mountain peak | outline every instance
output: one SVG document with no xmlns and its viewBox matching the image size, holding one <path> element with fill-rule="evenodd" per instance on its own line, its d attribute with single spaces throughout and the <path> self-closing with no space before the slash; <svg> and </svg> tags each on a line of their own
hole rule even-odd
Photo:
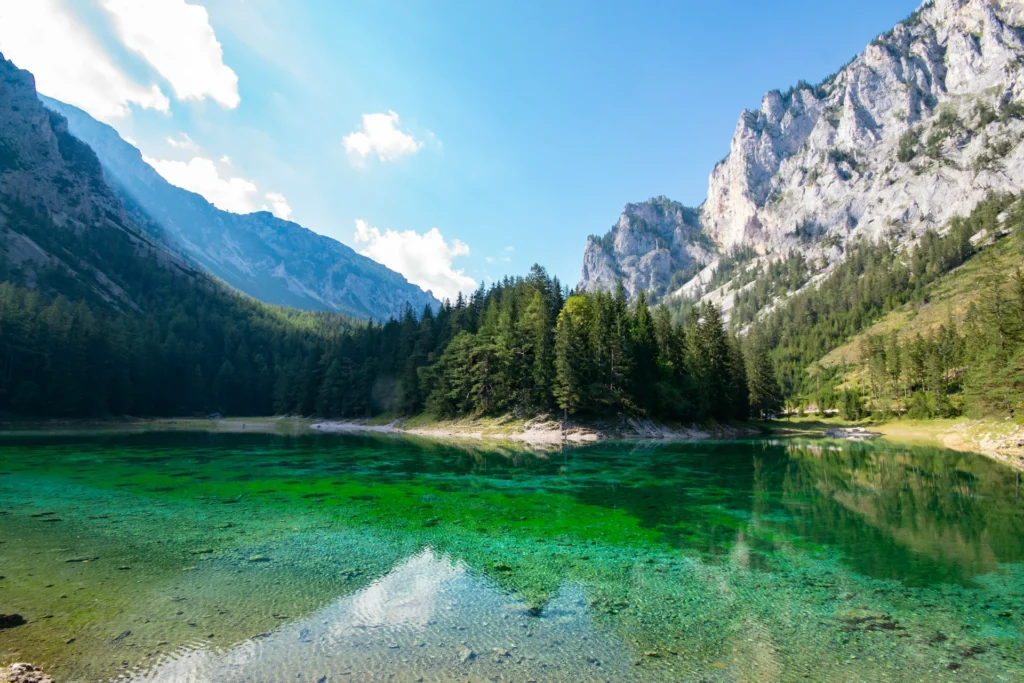
<svg viewBox="0 0 1024 683">
<path fill-rule="evenodd" d="M 1024 182 L 1024 1 L 996 2 L 990 0 L 938 0 L 924 4 L 908 18 L 877 38 L 840 70 L 815 86 L 803 81 L 785 91 L 771 90 L 762 97 L 759 108 L 741 112 L 727 156 L 711 170 L 707 196 L 698 219 L 686 221 L 712 242 L 707 249 L 723 254 L 740 247 L 774 259 L 797 251 L 825 267 L 843 258 L 845 242 L 863 237 L 914 239 L 929 228 L 940 229 L 954 216 L 966 214 L 991 191 L 1018 191 Z M 675 264 L 658 255 L 663 246 L 632 240 L 626 250 L 615 248 L 618 239 L 588 240 L 581 288 L 609 288 L 618 276 L 656 292 L 667 292 L 670 283 L 694 276 L 690 263 Z"/>
</svg>

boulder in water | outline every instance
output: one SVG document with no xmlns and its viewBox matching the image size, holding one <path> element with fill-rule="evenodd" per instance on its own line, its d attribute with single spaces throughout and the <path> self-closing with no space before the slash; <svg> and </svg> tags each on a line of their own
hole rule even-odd
<svg viewBox="0 0 1024 683">
<path fill-rule="evenodd" d="M 16 663 L 11 665 L 5 670 L 0 670 L 0 682 L 5 683 L 54 683 L 53 678 L 47 675 L 40 669 L 30 664 L 24 663 Z"/>
</svg>

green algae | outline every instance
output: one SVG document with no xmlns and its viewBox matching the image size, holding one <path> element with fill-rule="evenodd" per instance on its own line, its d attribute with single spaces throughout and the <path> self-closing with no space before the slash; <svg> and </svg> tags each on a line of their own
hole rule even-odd
<svg viewBox="0 0 1024 683">
<path fill-rule="evenodd" d="M 4 634 L 4 650 L 49 665 L 69 681 L 161 672 L 161 656 L 202 651 L 216 669 L 215 653 L 371 592 L 388 573 L 430 548 L 432 566 L 463 567 L 472 581 L 450 598 L 464 615 L 451 626 L 477 631 L 484 618 L 460 601 L 513 605 L 505 615 L 529 629 L 552 631 L 552 642 L 573 642 L 563 655 L 582 655 L 584 643 L 604 637 L 624 667 L 618 678 L 734 680 L 755 675 L 782 680 L 812 677 L 883 680 L 923 680 L 955 670 L 985 681 L 1022 671 L 1024 519 L 1017 475 L 981 457 L 878 445 L 763 441 L 646 446 L 605 444 L 548 454 L 472 449 L 385 436 L 284 438 L 265 435 L 175 434 L 9 438 L 0 441 L 0 510 L 4 511 L 0 555 L 6 578 L 0 585 L 0 611 L 24 611 L 31 623 Z M 591 680 L 593 672 L 584 658 L 560 680 Z M 358 671 L 353 646 L 333 653 Z M 419 637 L 433 647 L 437 630 L 425 627 Z M 368 653 L 392 635 L 358 644 Z M 401 668 L 385 650 L 378 661 Z M 282 645 L 281 660 L 300 656 Z"/>
</svg>

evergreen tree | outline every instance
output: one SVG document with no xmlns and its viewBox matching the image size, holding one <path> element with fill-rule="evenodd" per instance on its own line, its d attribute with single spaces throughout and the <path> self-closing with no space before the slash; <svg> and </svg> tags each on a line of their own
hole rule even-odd
<svg viewBox="0 0 1024 683">
<path fill-rule="evenodd" d="M 719 310 L 713 303 L 705 302 L 697 311 L 697 320 L 690 335 L 688 335 L 691 372 L 697 383 L 698 409 L 700 417 L 711 417 L 721 420 L 732 418 L 732 406 L 728 394 L 732 381 L 729 370 L 730 354 L 728 339 L 723 326 Z"/>
<path fill-rule="evenodd" d="M 576 296 L 568 299 L 558 317 L 555 335 L 555 380 L 553 393 L 558 407 L 567 415 L 576 414 L 585 404 L 588 398 L 586 390 L 591 374 L 591 355 L 588 342 L 588 329 L 592 323 L 591 298 Z"/>
<path fill-rule="evenodd" d="M 770 357 L 767 345 L 762 337 L 755 334 L 748 343 L 747 352 L 748 381 L 750 404 L 750 408 L 753 414 L 762 419 L 768 419 L 780 413 L 784 404 L 781 390 L 776 377 L 773 363 Z"/>
</svg>

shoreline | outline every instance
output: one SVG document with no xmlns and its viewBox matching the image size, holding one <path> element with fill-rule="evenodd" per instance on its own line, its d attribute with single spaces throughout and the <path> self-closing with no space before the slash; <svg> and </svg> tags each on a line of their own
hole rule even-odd
<svg viewBox="0 0 1024 683">
<path fill-rule="evenodd" d="M 564 428 L 560 421 L 542 417 L 530 419 L 504 417 L 457 420 L 434 420 L 426 417 L 329 420 L 288 416 L 264 417 L 60 419 L 56 420 L 0 420 L 0 436 L 25 436 L 60 433 L 143 433 L 157 431 L 199 431 L 215 433 L 268 433 L 299 436 L 313 434 L 372 433 L 469 442 L 510 442 L 526 448 L 547 449 L 605 441 L 688 441 L 723 440 L 762 436 L 825 438 L 828 430 L 859 427 L 875 431 L 890 442 L 941 448 L 964 453 L 978 453 L 1024 473 L 1024 441 L 1024 426 L 1009 421 L 954 419 L 845 422 L 837 418 L 820 419 L 812 416 L 732 424 L 670 425 L 624 417 L 589 422 L 571 423 Z"/>
<path fill-rule="evenodd" d="M 763 430 L 749 426 L 736 426 L 727 424 L 683 427 L 673 427 L 645 420 L 622 419 L 618 425 L 596 423 L 563 425 L 560 421 L 539 419 L 525 421 L 460 420 L 428 422 L 398 419 L 384 424 L 376 424 L 368 420 L 316 420 L 308 427 L 318 433 L 374 433 L 408 435 L 442 440 L 511 441 L 530 447 L 557 447 L 605 441 L 699 441 L 715 439 L 731 439 L 762 434 Z"/>
<path fill-rule="evenodd" d="M 973 453 L 983 455 L 1020 472 L 1024 472 L 1024 447 L 1016 445 L 1024 442 L 1024 426 L 1009 421 L 975 420 L 964 418 L 954 418 L 923 420 L 908 419 L 884 421 L 845 422 L 837 418 L 821 419 L 814 417 L 787 418 L 771 423 L 771 432 L 783 436 L 793 436 L 822 437 L 828 429 L 861 428 L 880 433 L 882 438 L 893 443 L 940 448 L 962 453 Z"/>
</svg>

